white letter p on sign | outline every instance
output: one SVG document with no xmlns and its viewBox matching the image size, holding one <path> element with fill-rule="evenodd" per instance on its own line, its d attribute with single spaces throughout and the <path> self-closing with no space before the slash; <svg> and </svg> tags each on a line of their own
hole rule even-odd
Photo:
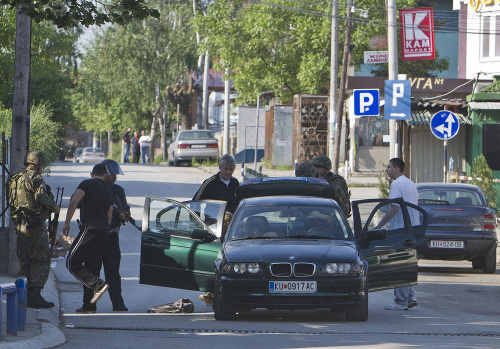
<svg viewBox="0 0 500 349">
<path fill-rule="evenodd" d="M 369 110 L 369 106 L 370 106 L 373 104 L 374 100 L 373 95 L 369 93 L 361 93 L 359 94 L 360 98 L 360 111 L 363 112 L 367 110 Z"/>
<path fill-rule="evenodd" d="M 404 96 L 404 84 L 398 83 L 394 83 L 393 86 L 393 91 L 392 106 L 397 106 L 397 98 L 405 97 Z"/>
</svg>

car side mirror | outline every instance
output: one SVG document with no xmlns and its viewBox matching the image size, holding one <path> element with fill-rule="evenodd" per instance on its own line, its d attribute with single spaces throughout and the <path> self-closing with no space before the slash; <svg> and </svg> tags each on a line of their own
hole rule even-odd
<svg viewBox="0 0 500 349">
<path fill-rule="evenodd" d="M 208 243 L 213 241 L 217 238 L 215 236 L 208 231 L 203 229 L 193 229 L 191 236 L 192 239 L 200 240 L 205 243 Z"/>
<path fill-rule="evenodd" d="M 371 230 L 367 231 L 366 238 L 367 241 L 382 240 L 383 240 L 387 238 L 387 230 L 385 229 L 373 229 L 375 230 Z"/>
</svg>

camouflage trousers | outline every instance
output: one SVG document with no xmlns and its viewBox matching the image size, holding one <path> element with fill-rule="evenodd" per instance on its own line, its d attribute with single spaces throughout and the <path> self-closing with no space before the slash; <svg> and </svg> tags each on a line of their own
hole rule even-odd
<svg viewBox="0 0 500 349">
<path fill-rule="evenodd" d="M 17 237 L 17 254 L 20 264 L 19 276 L 25 276 L 28 280 L 28 287 L 36 287 L 43 288 L 48 278 L 50 270 L 50 253 L 47 229 L 44 223 L 28 230 L 25 225 L 20 224 L 16 225 Z"/>
</svg>

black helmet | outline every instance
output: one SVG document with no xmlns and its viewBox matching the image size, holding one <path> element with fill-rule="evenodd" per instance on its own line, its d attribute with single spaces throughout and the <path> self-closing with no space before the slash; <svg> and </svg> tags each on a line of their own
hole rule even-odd
<svg viewBox="0 0 500 349">
<path fill-rule="evenodd" d="M 114 160 L 110 159 L 106 159 L 102 161 L 101 164 L 105 166 L 109 175 L 124 175 L 119 164 Z"/>
<path fill-rule="evenodd" d="M 331 161 L 327 156 L 323 155 L 317 155 L 317 156 L 313 158 L 312 163 L 315 166 L 322 167 L 328 170 L 330 170 L 332 167 Z"/>
<path fill-rule="evenodd" d="M 31 151 L 26 154 L 26 155 L 24 159 L 24 165 L 27 166 L 30 164 L 39 165 L 43 166 L 45 163 L 45 158 L 44 154 L 40 151 Z"/>
</svg>

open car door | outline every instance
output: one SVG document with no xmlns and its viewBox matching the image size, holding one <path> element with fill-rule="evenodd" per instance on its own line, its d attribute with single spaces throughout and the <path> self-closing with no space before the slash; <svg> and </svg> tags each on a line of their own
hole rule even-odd
<svg viewBox="0 0 500 349">
<path fill-rule="evenodd" d="M 170 199 L 151 196 L 147 196 L 145 200 L 143 219 L 143 230 L 141 238 L 140 283 L 176 288 L 204 291 L 214 291 L 214 262 L 220 253 L 221 245 L 219 238 L 221 234 L 226 202 L 214 200 L 191 201 L 183 203 Z"/>
<path fill-rule="evenodd" d="M 388 200 L 384 199 L 373 199 L 352 201 L 354 230 L 357 241 L 363 253 L 363 258 L 368 264 L 368 291 L 375 291 L 413 285 L 417 283 L 418 269 L 416 248 L 422 241 L 427 225 L 427 213 L 418 206 L 406 202 L 401 198 Z M 368 241 L 367 237 L 369 232 L 378 229 L 382 234 L 386 234 L 386 239 Z M 387 223 L 383 224 L 386 219 Z"/>
</svg>

